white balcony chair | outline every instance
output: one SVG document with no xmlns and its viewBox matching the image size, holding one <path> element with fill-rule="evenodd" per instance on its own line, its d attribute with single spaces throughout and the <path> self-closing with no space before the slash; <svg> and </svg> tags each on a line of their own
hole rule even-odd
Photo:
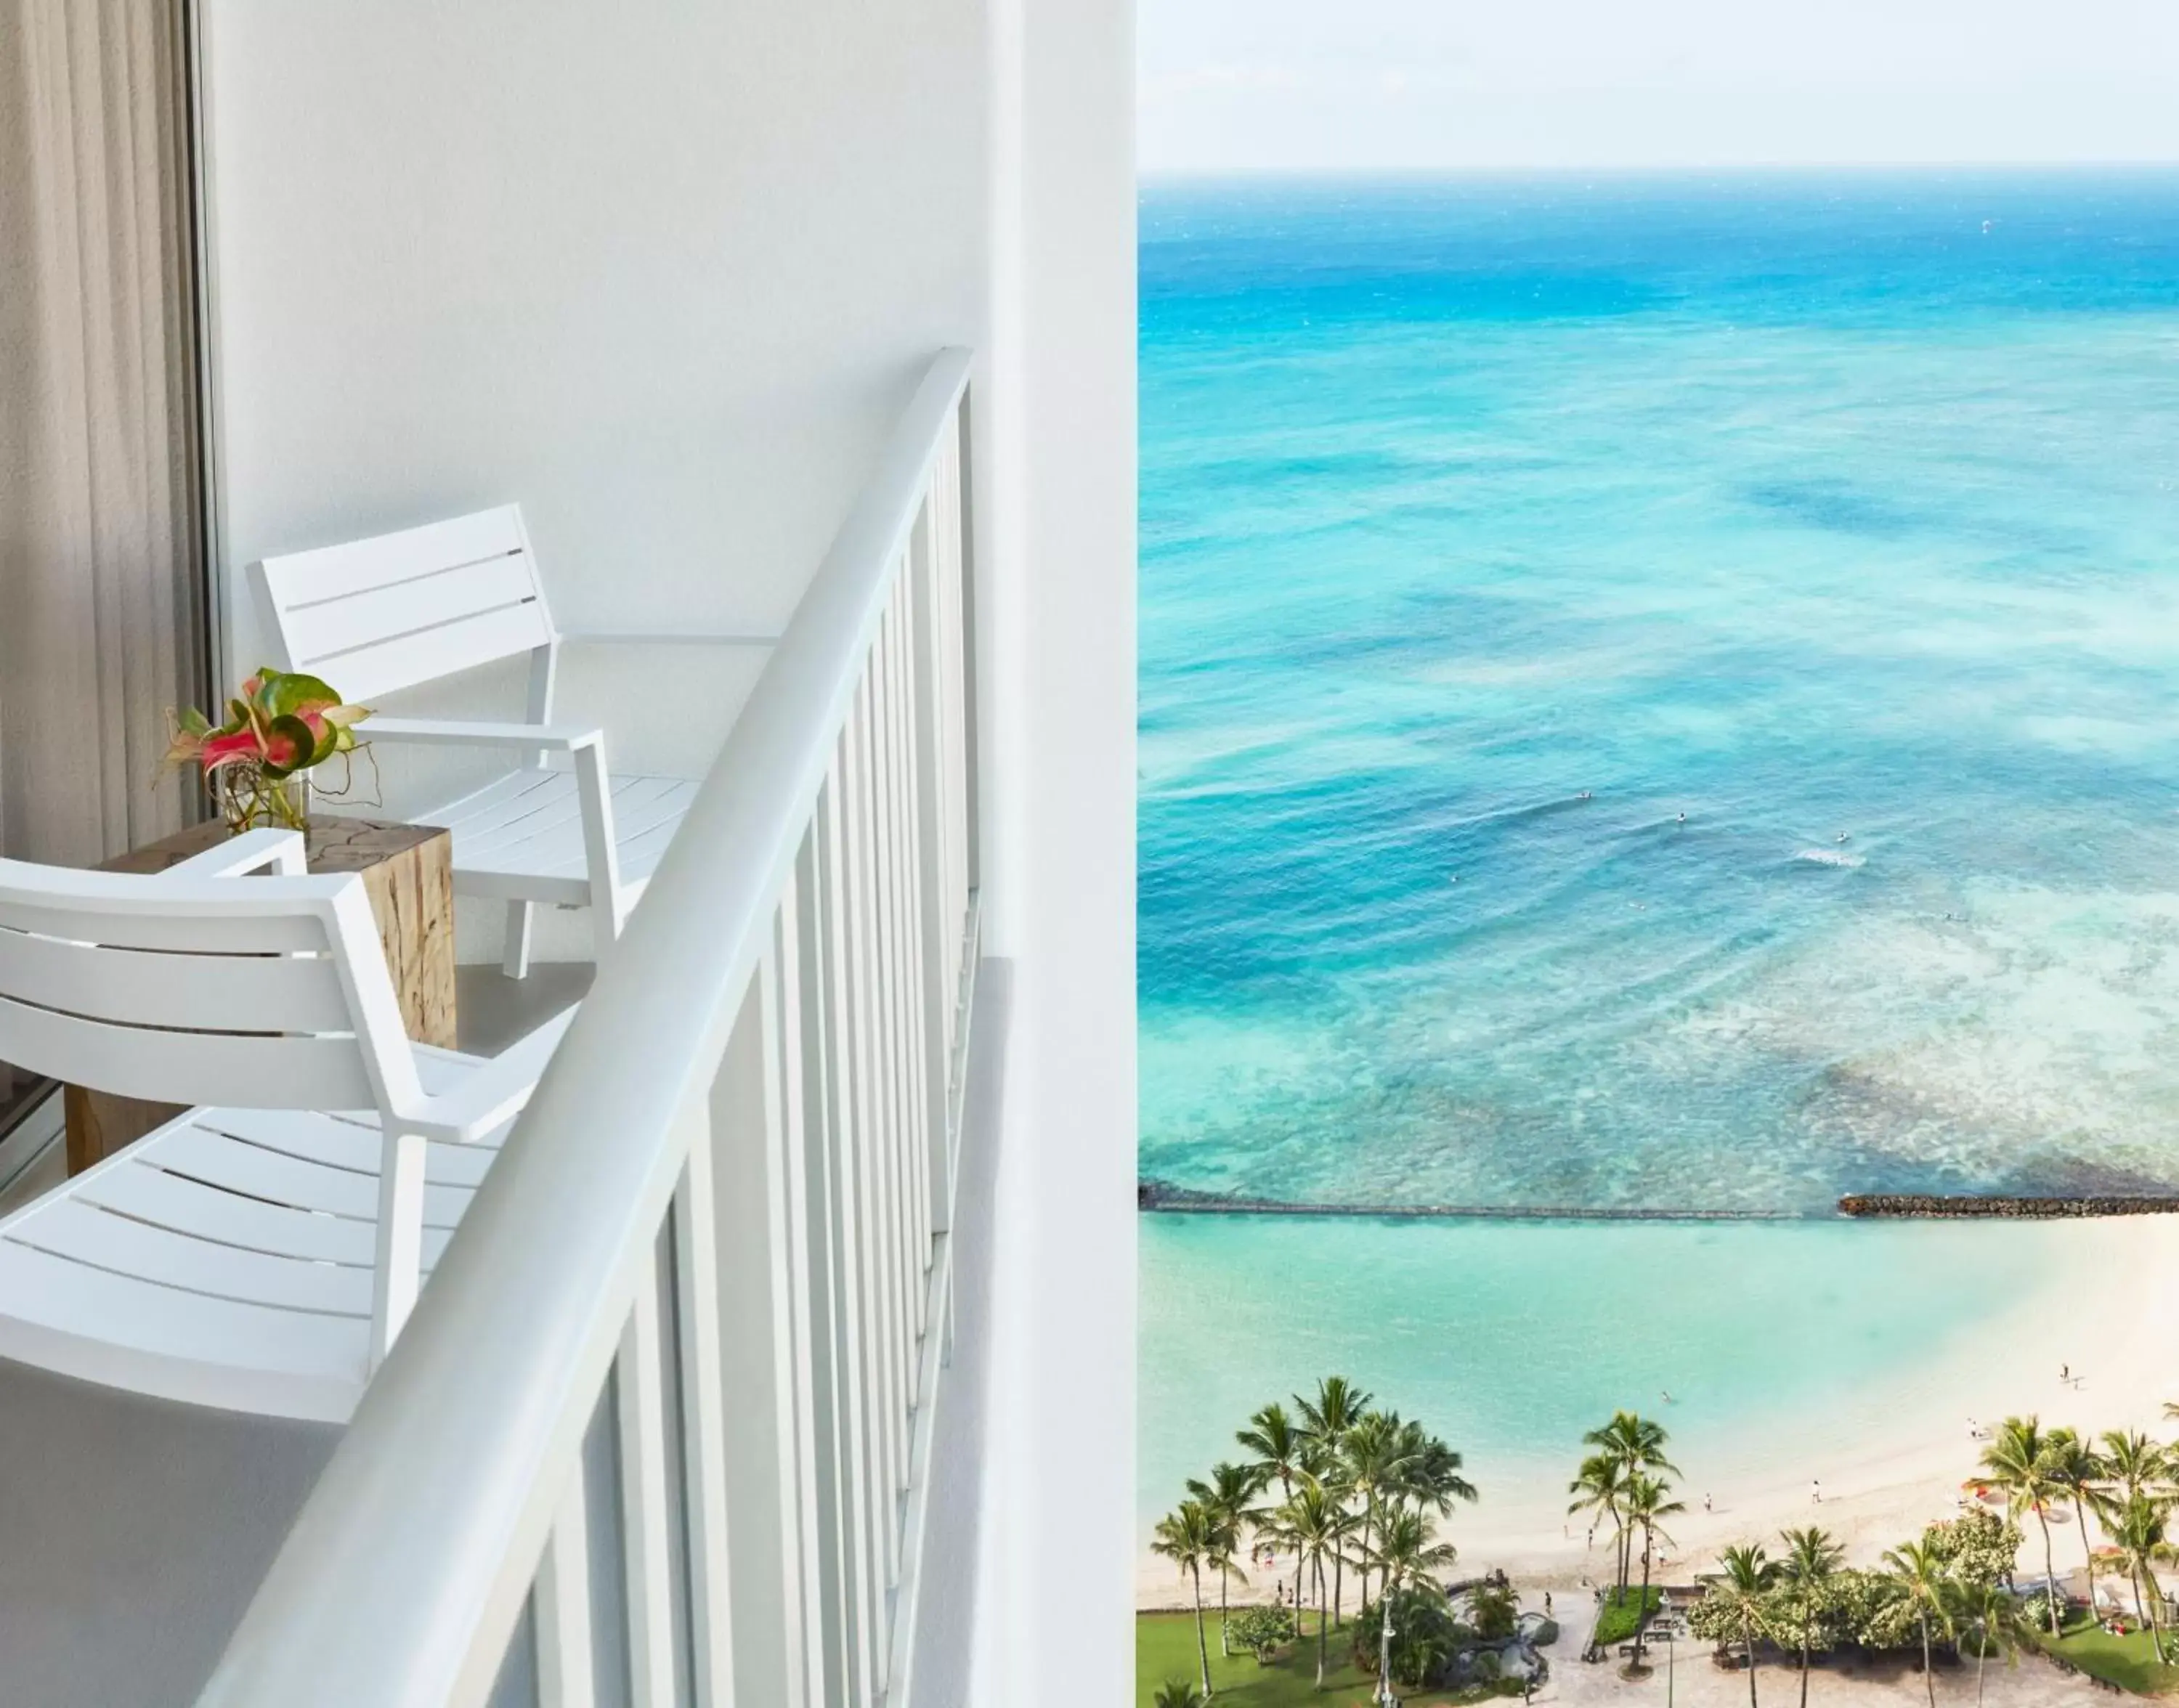
<svg viewBox="0 0 2179 1708">
<path fill-rule="evenodd" d="M 506 973 L 521 978 L 528 970 L 534 903 L 591 906 L 600 959 L 613 941 L 694 797 L 694 780 L 664 776 L 607 775 L 602 732 L 551 725 L 560 636 L 552 623 L 519 506 L 508 506 L 401 532 L 262 560 L 250 569 L 284 654 L 283 667 L 321 676 L 351 703 L 369 703 L 386 694 L 527 652 L 531 659 L 526 720 L 516 722 L 376 718 L 361 729 L 366 740 L 503 748 L 517 765 L 483 787 L 413 817 L 451 830 L 456 891 L 508 901 Z"/>
<path fill-rule="evenodd" d="M 118 1095 L 198 1106 L 0 1222 L 0 1355 L 98 1383 L 213 1407 L 295 1418 L 344 1421 L 392 1342 L 565 1026 L 566 1015 L 491 1060 L 414 1044 L 406 1037 L 361 879 L 303 876 L 303 841 L 294 832 L 257 831 L 154 876 L 75 871 L 0 860 L 0 1057 L 64 1081 Z"/>
</svg>

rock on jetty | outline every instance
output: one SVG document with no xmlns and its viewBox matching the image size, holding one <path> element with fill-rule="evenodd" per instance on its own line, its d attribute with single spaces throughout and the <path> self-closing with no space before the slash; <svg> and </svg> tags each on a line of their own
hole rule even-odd
<svg viewBox="0 0 2179 1708">
<path fill-rule="evenodd" d="M 1997 1196 L 1954 1195 L 1872 1194 L 1843 1196 L 1837 1205 L 1841 1215 L 1859 1218 L 2094 1218 L 2179 1213 L 2179 1196 Z"/>
</svg>

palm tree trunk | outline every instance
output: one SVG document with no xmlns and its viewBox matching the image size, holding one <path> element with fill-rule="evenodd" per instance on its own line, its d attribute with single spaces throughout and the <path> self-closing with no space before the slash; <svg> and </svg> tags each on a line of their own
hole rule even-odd
<svg viewBox="0 0 2179 1708">
<path fill-rule="evenodd" d="M 1195 1620 L 1199 1641 L 1199 1654 L 1203 1694 L 1207 1700 L 1211 1696 L 1212 1688 L 1208 1666 L 1207 1641 L 1205 1629 L 1199 1565 L 1192 1568 L 1194 1588 Z"/>
<path fill-rule="evenodd" d="M 1221 1658 L 1230 1658 L 1231 1651 L 1228 1629 L 1229 1610 L 1229 1573 L 1221 1566 Z"/>
<path fill-rule="evenodd" d="M 1757 1708 L 1756 1656 L 1754 1648 L 1755 1636 L 1753 1622 L 1743 1618 L 1743 1639 L 1748 1656 L 1749 1673 L 1748 1683 L 1750 1708 Z"/>
<path fill-rule="evenodd" d="M 2153 1566 L 2145 1559 L 2143 1563 L 2143 1574 L 2147 1581 L 2149 1593 L 2148 1609 L 2145 1618 L 2154 1634 L 2158 1630 L 2160 1623 L 2157 1615 L 2157 1611 L 2163 1601 L 2160 1587 L 2154 1572 Z M 2160 1656 L 2160 1641 L 2158 1650 Z"/>
<path fill-rule="evenodd" d="M 1339 1628 L 1343 1612 L 1343 1554 L 1335 1551 L 1333 1556 L 1333 1568 L 1332 1616 L 1334 1629 Z"/>
<path fill-rule="evenodd" d="M 1986 1615 L 1983 1626 L 1979 1634 L 1977 1672 L 1977 1708 L 1981 1708 L 1984 1698 L 1984 1684 L 1988 1649 L 1991 1640 Z"/>
<path fill-rule="evenodd" d="M 1326 1623 L 1322 1564 L 1320 1557 L 1316 1568 L 1317 1596 L 1319 1606 L 1319 1642 L 1315 1688 L 1320 1692 L 1325 1687 L 1326 1664 Z"/>
<path fill-rule="evenodd" d="M 2059 1596 L 2055 1581 L 2055 1559 L 2046 1516 L 2039 1503 L 2036 1510 L 2045 1545 L 2046 1560 L 2046 1598 L 2052 1637 L 2056 1638 L 2060 1634 Z"/>
<path fill-rule="evenodd" d="M 2083 1536 L 2089 1608 L 2091 1618 L 2095 1617 L 2096 1610 L 2094 1552 L 2086 1522 L 2084 1504 L 2082 1497 L 2077 1492 L 2073 1501 L 2076 1509 L 2077 1521 Z"/>
<path fill-rule="evenodd" d="M 1642 1661 L 1644 1651 L 1644 1639 L 1648 1610 L 1647 1590 L 1649 1585 L 1652 1552 L 1645 1527 L 1643 1556 L 1643 1575 L 1640 1600 L 1638 1605 L 1638 1620 L 1635 1635 L 1634 1664 L 1638 1667 Z"/>
<path fill-rule="evenodd" d="M 1799 1708 L 1807 1708 L 1812 1632 L 1806 1609 L 1804 1606 L 1800 1657 L 1801 1670 Z"/>
<path fill-rule="evenodd" d="M 1925 1613 L 1919 1621 L 1924 1678 L 1929 1708 L 1935 1708 L 1934 1681 L 1927 1617 Z"/>
</svg>

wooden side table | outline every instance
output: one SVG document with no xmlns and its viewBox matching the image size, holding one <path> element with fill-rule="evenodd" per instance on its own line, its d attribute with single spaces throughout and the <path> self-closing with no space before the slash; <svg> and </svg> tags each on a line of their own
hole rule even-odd
<svg viewBox="0 0 2179 1708">
<path fill-rule="evenodd" d="M 313 818 L 305 837 L 307 868 L 313 873 L 359 873 L 365 881 L 407 1033 L 415 1042 L 453 1048 L 456 1041 L 456 981 L 450 834 L 443 829 L 347 817 Z M 69 1173 L 74 1174 L 182 1112 L 182 1106 L 151 1103 L 70 1086 L 64 1088 Z M 227 835 L 224 825 L 216 821 L 196 826 L 104 862 L 100 869 L 146 873 L 160 872 L 217 846 Z"/>
</svg>

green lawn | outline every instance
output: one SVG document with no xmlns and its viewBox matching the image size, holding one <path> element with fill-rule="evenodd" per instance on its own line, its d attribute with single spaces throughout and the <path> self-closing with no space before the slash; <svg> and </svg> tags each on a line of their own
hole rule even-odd
<svg viewBox="0 0 2179 1708">
<path fill-rule="evenodd" d="M 1369 1708 L 1375 1681 L 1351 1664 L 1351 1629 L 1331 1630 L 1328 1634 L 1326 1690 L 1315 1692 L 1315 1621 L 1310 1618 L 1304 1640 L 1267 1667 L 1243 1655 L 1221 1659 L 1216 1613 L 1214 1609 L 1205 1618 L 1216 1708 Z M 1197 1681 L 1199 1670 L 1193 1614 L 1150 1613 L 1139 1616 L 1137 1629 L 1138 1708 L 1150 1708 L 1158 1686 L 1171 1678 Z M 1451 1708 L 1486 1699 L 1465 1692 L 1432 1691 L 1402 1698 L 1409 1708 Z"/>
<path fill-rule="evenodd" d="M 2107 1634 L 2094 1623 L 2085 1618 L 2068 1628 L 2055 1645 L 2044 1637 L 2043 1646 L 2057 1653 L 2082 1671 L 2138 1695 L 2160 1695 L 2179 1692 L 2179 1670 L 2159 1665 L 2149 1634 L 2144 1630 L 2121 1638 Z"/>
<path fill-rule="evenodd" d="M 1622 1593 L 1615 1589 L 1608 1592 L 1596 1622 L 1594 1640 L 1604 1647 L 1633 1640 L 1644 1607 L 1653 1613 L 1661 1604 L 1664 1590 L 1654 1585 L 1648 1590 L 1646 1604 L 1640 1585 L 1632 1585 Z"/>
</svg>

